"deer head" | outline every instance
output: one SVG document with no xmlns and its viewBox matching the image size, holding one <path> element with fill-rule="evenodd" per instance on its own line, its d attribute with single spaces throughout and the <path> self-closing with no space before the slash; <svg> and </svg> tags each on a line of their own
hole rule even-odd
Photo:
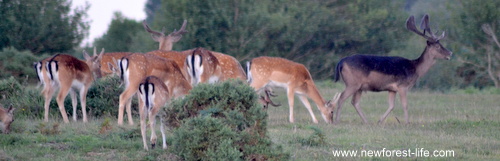
<svg viewBox="0 0 500 161">
<path fill-rule="evenodd" d="M 85 61 L 96 78 L 100 78 L 102 77 L 101 72 L 101 61 L 105 50 L 103 47 L 100 53 L 101 54 L 97 54 L 96 49 L 94 46 L 94 51 L 93 56 L 89 56 L 89 55 L 84 49 L 83 54 Z"/>
<path fill-rule="evenodd" d="M 0 105 L 0 120 L 2 121 L 3 125 L 3 132 L 7 134 L 10 133 L 10 127 L 13 121 L 14 121 L 14 117 L 13 113 L 15 109 L 12 105 L 7 110 L 5 109 Z"/>
<path fill-rule="evenodd" d="M 427 39 L 427 45 L 426 50 L 428 50 L 430 54 L 433 58 L 447 59 L 447 60 L 451 59 L 452 52 L 447 49 L 440 44 L 439 40 L 443 39 L 445 37 L 445 33 L 444 30 L 440 36 L 436 36 L 436 34 L 432 32 L 429 26 L 429 17 L 426 13 L 422 19 L 420 26 L 420 27 L 423 31 L 424 32 L 419 31 L 416 27 L 415 23 L 414 16 L 410 16 L 407 21 L 406 24 L 407 29 Z"/>
<path fill-rule="evenodd" d="M 183 37 L 181 36 L 189 31 L 185 30 L 187 22 L 187 20 L 184 20 L 183 24 L 179 30 L 175 30 L 171 33 L 169 35 L 165 36 L 164 31 L 164 27 L 161 32 L 155 31 L 150 29 L 146 22 L 147 21 L 143 21 L 143 26 L 147 32 L 151 33 L 152 39 L 157 42 L 159 42 L 159 50 L 168 50 L 166 51 L 172 50 L 173 43 L 177 42 L 178 41 Z"/>
</svg>

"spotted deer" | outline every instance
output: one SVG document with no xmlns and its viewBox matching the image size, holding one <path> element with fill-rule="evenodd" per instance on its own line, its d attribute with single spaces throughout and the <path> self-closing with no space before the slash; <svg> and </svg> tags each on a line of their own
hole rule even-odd
<svg viewBox="0 0 500 161">
<path fill-rule="evenodd" d="M 163 107 L 172 97 L 171 92 L 169 92 L 169 89 L 161 79 L 155 76 L 149 76 L 143 79 L 139 85 L 139 97 L 141 102 L 143 102 L 143 106 L 141 107 L 139 112 L 140 116 L 140 120 L 141 132 L 143 143 L 144 150 L 148 150 L 148 147 L 146 139 L 146 129 L 147 127 L 146 122 L 148 118 L 151 132 L 151 138 L 150 140 L 152 148 L 155 148 L 157 136 L 155 130 L 156 121 L 156 117 L 158 113 Z M 164 126 L 163 121 L 161 116 L 160 118 L 160 129 L 162 136 L 163 149 L 167 149 L 166 139 L 164 130 Z"/>
<path fill-rule="evenodd" d="M 182 74 L 178 65 L 174 61 L 156 56 L 148 54 L 135 53 L 124 57 L 119 61 L 119 71 L 125 85 L 125 89 L 120 96 L 119 102 L 118 125 L 122 125 L 123 121 L 124 107 L 126 103 L 130 102 L 131 97 L 137 92 L 141 81 L 148 76 L 155 76 L 162 80 L 166 85 L 171 93 L 172 98 L 180 97 L 188 93 L 192 87 Z M 130 126 L 134 124 L 131 114 L 131 108 L 127 107 L 127 112 Z M 143 107 L 140 100 L 139 107 Z"/>
<path fill-rule="evenodd" d="M 185 62 L 187 62 L 187 57 L 193 53 L 196 49 L 192 49 L 184 51 L 172 51 L 172 44 L 182 37 L 182 34 L 185 34 L 187 32 L 185 29 L 187 21 L 184 21 L 183 25 L 179 31 L 175 31 L 167 36 L 166 36 L 161 32 L 155 31 L 150 29 L 148 25 L 144 21 L 143 24 L 145 30 L 151 33 L 153 40 L 159 42 L 159 50 L 149 52 L 146 54 L 151 54 L 173 60 L 180 66 L 183 73 L 190 82 L 192 81 L 187 71 Z M 231 78 L 235 79 L 246 80 L 246 75 L 239 61 L 232 56 L 217 52 L 210 51 L 212 55 L 216 57 L 221 67 L 222 77 L 226 80 Z"/>
<path fill-rule="evenodd" d="M 440 44 L 439 40 L 445 37 L 444 31 L 440 36 L 436 36 L 429 27 L 429 15 L 424 15 L 420 26 L 423 32 L 419 31 L 416 27 L 414 17 L 410 16 L 406 22 L 407 29 L 423 37 L 427 40 L 426 46 L 420 57 L 414 60 L 410 60 L 402 57 L 377 56 L 367 55 L 354 55 L 341 59 L 337 65 L 334 80 L 337 81 L 342 78 L 346 86 L 339 99 L 335 122 L 339 123 L 342 105 L 347 98 L 352 96 L 352 104 L 365 124 L 367 121 L 359 105 L 359 101 L 363 91 L 389 91 L 388 101 L 389 107 L 379 120 L 378 123 L 383 123 L 388 115 L 394 109 L 394 101 L 397 93 L 399 93 L 404 112 L 405 122 L 409 123 L 407 103 L 407 93 L 417 80 L 425 74 L 435 63 L 437 59 L 445 59 L 449 60 L 453 53 Z"/>
<path fill-rule="evenodd" d="M 286 89 L 287 93 L 289 108 L 289 120 L 292 124 L 294 121 L 294 95 L 297 94 L 299 98 L 306 108 L 311 116 L 314 123 L 318 123 L 318 122 L 313 112 L 310 104 L 308 100 L 308 97 L 314 101 L 320 111 L 325 122 L 332 123 L 333 119 L 333 114 L 339 94 L 335 95 L 333 99 L 329 101 L 324 100 L 317 89 L 309 72 L 305 66 L 301 64 L 288 60 L 282 58 L 262 56 L 253 59 L 249 62 L 247 62 L 247 73 L 248 81 L 255 90 L 259 92 L 267 86 L 270 87 L 281 87 Z"/>
<path fill-rule="evenodd" d="M 68 93 L 72 93 L 71 94 L 73 105 L 73 120 L 76 121 L 77 120 L 76 109 L 76 94 L 74 90 L 79 90 L 80 100 L 80 104 L 82 109 L 83 117 L 83 122 L 87 122 L 86 103 L 86 94 L 94 79 L 93 75 L 89 67 L 89 64 L 70 55 L 62 54 L 58 54 L 50 58 L 50 60 L 45 59 L 46 62 L 45 71 L 41 71 L 42 77 L 45 77 L 45 75 L 49 78 L 48 80 L 44 78 L 44 82 L 45 84 L 43 93 L 46 101 L 45 104 L 45 121 L 48 122 L 48 112 L 49 110 L 48 105 L 53 94 L 58 88 L 59 90 L 56 100 L 64 122 L 69 123 L 64 105 L 64 100 Z M 43 64 L 43 62 L 39 64 Z"/>
<path fill-rule="evenodd" d="M 12 105 L 7 109 L 4 108 L 3 105 L 0 104 L 0 119 L 3 129 L 3 133 L 7 134 L 10 133 L 10 127 L 14 120 L 14 111 L 15 109 Z"/>
</svg>

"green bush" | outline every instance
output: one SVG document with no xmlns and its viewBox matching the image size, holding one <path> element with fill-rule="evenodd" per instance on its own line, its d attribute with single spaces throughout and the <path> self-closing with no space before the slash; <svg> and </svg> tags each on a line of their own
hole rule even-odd
<svg viewBox="0 0 500 161">
<path fill-rule="evenodd" d="M 95 81 L 90 88 L 87 94 L 87 104 L 89 115 L 97 117 L 108 116 L 118 116 L 119 95 L 123 92 L 124 88 L 122 84 L 120 87 L 121 79 L 117 76 L 109 76 L 111 77 L 106 77 Z M 132 107 L 136 107 L 136 101 L 133 101 Z M 137 99 L 132 99 L 135 100 Z"/>
<path fill-rule="evenodd" d="M 43 118 L 44 110 L 43 108 L 44 104 L 44 99 L 41 93 L 42 87 L 41 86 L 37 87 L 31 86 L 26 82 L 21 83 L 13 77 L 6 79 L 0 80 L 0 103 L 4 104 L 5 106 L 12 105 L 17 108 L 15 115 L 17 116 L 33 118 Z M 87 112 L 90 117 L 117 116 L 118 114 L 118 110 L 119 96 L 124 88 L 119 86 L 120 82 L 120 77 L 108 77 L 106 78 L 95 81 L 90 88 L 87 94 Z M 53 96 L 49 105 L 49 117 L 60 117 L 59 109 L 55 99 L 57 95 L 58 91 L 56 91 Z M 67 113 L 71 116 L 73 112 L 70 95 L 68 95 L 64 102 Z M 79 97 L 77 97 L 78 104 L 77 107 L 77 114 L 81 119 L 81 109 Z M 137 101 L 133 101 L 133 106 L 137 106 Z"/>
<path fill-rule="evenodd" d="M 35 88 L 29 85 L 25 82 L 21 83 L 12 76 L 7 79 L 0 80 L 0 102 L 6 106 L 12 105 L 13 107 L 17 108 L 15 112 L 15 116 L 18 116 L 34 118 L 43 118 L 43 98 L 40 93 L 41 88 Z M 52 107 L 57 108 L 57 104 Z"/>
<path fill-rule="evenodd" d="M 28 82 L 34 83 L 38 81 L 37 79 L 36 72 L 33 67 L 33 62 L 39 61 L 44 58 L 49 56 L 47 55 L 43 55 L 39 57 L 35 56 L 35 55 L 28 51 L 18 51 L 13 48 L 4 48 L 0 53 L 0 72 L 0 79 L 8 78 L 12 76 L 19 80 L 28 78 Z"/>
<path fill-rule="evenodd" d="M 257 101 L 257 96 L 252 88 L 240 81 L 228 81 L 223 83 L 211 84 L 201 84 L 192 89 L 189 94 L 182 99 L 175 100 L 165 108 L 163 117 L 166 124 L 175 127 L 172 146 L 172 150 L 174 154 L 186 160 L 218 160 L 230 157 L 230 160 L 285 160 L 290 156 L 283 152 L 281 148 L 273 146 L 271 141 L 267 135 L 267 113 Z"/>
</svg>

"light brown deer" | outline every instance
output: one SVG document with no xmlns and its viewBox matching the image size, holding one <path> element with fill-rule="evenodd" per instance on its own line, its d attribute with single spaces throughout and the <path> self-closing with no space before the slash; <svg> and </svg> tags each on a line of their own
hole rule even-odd
<svg viewBox="0 0 500 161">
<path fill-rule="evenodd" d="M 346 86 L 339 99 L 335 122 L 338 123 L 340 119 L 340 113 L 344 102 L 348 97 L 353 96 L 352 103 L 359 115 L 366 124 L 368 122 L 365 117 L 359 106 L 359 101 L 363 91 L 388 91 L 389 95 L 388 99 L 389 107 L 379 120 L 379 123 L 383 123 L 388 115 L 394 109 L 394 100 L 397 92 L 399 93 L 404 112 L 406 123 L 409 123 L 407 104 L 407 92 L 415 83 L 422 76 L 433 66 L 437 59 L 445 59 L 449 60 L 453 53 L 440 44 L 439 40 L 445 37 L 444 31 L 441 36 L 434 35 L 429 27 L 429 18 L 426 14 L 422 20 L 421 27 L 424 32 L 420 32 L 416 27 L 414 17 L 410 16 L 406 23 L 407 29 L 427 39 L 427 45 L 420 57 L 414 60 L 410 60 L 400 57 L 377 56 L 367 55 L 356 55 L 344 58 L 337 64 L 335 76 L 335 82 L 342 78 Z M 430 35 L 428 37 L 426 33 Z"/>
<path fill-rule="evenodd" d="M 153 55 L 147 54 L 134 53 L 130 55 L 123 57 L 119 63 L 119 69 L 122 77 L 125 84 L 125 89 L 120 96 L 119 105 L 118 124 L 123 125 L 124 104 L 130 102 L 131 97 L 137 92 L 141 81 L 148 76 L 155 76 L 162 80 L 170 90 L 172 98 L 176 98 L 182 96 L 186 94 L 190 91 L 192 87 L 182 74 L 178 65 L 174 61 Z M 127 107 L 127 111 L 130 126 L 134 124 L 131 114 L 131 109 Z M 139 104 L 139 107 L 142 107 L 142 104 Z"/>
<path fill-rule="evenodd" d="M 56 101 L 58 105 L 62 116 L 65 123 L 69 123 L 64 105 L 64 100 L 68 93 L 74 93 L 73 89 L 79 90 L 80 100 L 80 104 L 82 109 L 83 117 L 83 122 L 87 122 L 86 105 L 86 95 L 89 88 L 94 80 L 93 75 L 87 63 L 72 56 L 64 54 L 57 54 L 47 61 L 46 72 L 41 72 L 46 74 L 50 80 L 50 85 L 46 86 L 49 91 L 44 93 L 44 97 L 49 99 L 49 103 L 52 95 L 56 88 L 59 88 L 59 92 L 57 96 Z M 76 113 L 76 94 L 72 94 L 73 106 L 73 119 L 75 122 L 77 118 Z M 48 121 L 48 105 L 45 108 L 45 121 Z M 48 104 L 46 100 L 46 104 Z"/>
<path fill-rule="evenodd" d="M 168 87 L 164 83 L 161 79 L 155 76 L 149 76 L 142 80 L 139 86 L 139 96 L 140 100 L 144 106 L 141 106 L 139 111 L 140 117 L 141 132 L 143 143 L 144 150 L 148 150 L 148 147 L 146 139 L 146 120 L 148 118 L 151 132 L 151 138 L 150 140 L 152 148 L 155 148 L 157 138 L 155 130 L 156 121 L 156 117 L 158 113 L 163 107 L 172 97 Z M 160 119 L 160 130 L 162 134 L 162 144 L 163 149 L 167 149 L 166 139 L 164 130 L 164 126 L 163 121 L 161 116 Z M 169 89 L 173 89 L 172 87 Z"/>
<path fill-rule="evenodd" d="M 287 93 L 289 108 L 289 120 L 292 124 L 294 121 L 294 95 L 297 94 L 299 98 L 309 112 L 314 123 L 318 123 L 307 97 L 311 98 L 315 103 L 320 111 L 324 120 L 328 123 L 332 123 L 333 114 L 339 95 L 338 93 L 331 101 L 325 101 L 318 91 L 310 74 L 304 65 L 281 58 L 263 56 L 253 59 L 247 63 L 247 67 L 248 81 L 252 87 L 256 89 L 259 92 L 267 86 L 272 87 L 281 87 L 286 89 Z"/>
<path fill-rule="evenodd" d="M 53 57 L 49 57 L 37 62 L 34 63 L 34 67 L 41 85 L 43 86 L 42 89 L 41 93 L 44 98 L 44 121 L 48 123 L 49 107 L 50 103 L 55 92 L 56 91 L 58 90 L 58 86 L 55 86 L 55 83 L 49 78 L 47 69 L 46 67 L 48 62 Z M 76 96 L 77 96 L 76 92 L 74 90 L 70 90 L 69 92 L 72 103 L 72 106 L 75 110 L 77 105 L 77 100 Z"/>
<path fill-rule="evenodd" d="M 144 21 L 143 24 L 145 30 L 152 34 L 152 38 L 159 43 L 159 50 L 149 52 L 146 54 L 151 54 L 170 59 L 174 60 L 182 69 L 183 73 L 187 79 L 191 81 L 185 67 L 185 64 L 187 56 L 192 54 L 195 49 L 188 50 L 179 52 L 175 51 L 171 51 L 172 49 L 173 43 L 178 41 L 182 37 L 181 35 L 187 32 L 185 29 L 187 21 L 184 21 L 183 25 L 179 31 L 175 31 L 167 36 L 164 36 L 163 31 L 161 32 L 155 31 L 150 29 L 148 25 Z M 246 80 L 246 75 L 241 65 L 238 60 L 231 56 L 222 53 L 210 51 L 217 59 L 220 62 L 222 74 L 225 79 L 224 80 L 231 78 L 235 79 Z"/>
<path fill-rule="evenodd" d="M 173 43 L 177 42 L 183 37 L 181 36 L 189 31 L 185 30 L 187 22 L 185 19 L 179 31 L 175 30 L 171 33 L 170 34 L 165 36 L 164 31 L 165 28 L 162 29 L 162 32 L 155 31 L 150 29 L 146 22 L 147 21 L 143 21 L 143 27 L 144 27 L 146 31 L 150 33 L 153 40 L 157 42 L 159 42 L 159 49 L 162 50 L 168 51 L 172 50 L 173 46 Z"/>
<path fill-rule="evenodd" d="M 10 127 L 12 123 L 14 120 L 14 115 L 13 113 L 15 109 L 12 105 L 7 109 L 4 108 L 3 105 L 0 104 L 0 120 L 2 124 L 3 129 L 3 133 L 7 134 L 10 133 Z"/>
</svg>

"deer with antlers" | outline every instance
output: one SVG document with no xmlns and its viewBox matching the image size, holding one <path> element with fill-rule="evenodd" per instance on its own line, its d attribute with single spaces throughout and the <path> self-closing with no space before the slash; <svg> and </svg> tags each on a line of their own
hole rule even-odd
<svg viewBox="0 0 500 161">
<path fill-rule="evenodd" d="M 315 103 L 320 111 L 324 120 L 328 123 L 333 123 L 333 114 L 339 94 L 336 94 L 332 100 L 328 101 L 324 100 L 317 89 L 309 72 L 304 65 L 281 58 L 261 56 L 253 59 L 247 63 L 247 67 L 248 81 L 253 88 L 259 92 L 267 86 L 270 87 L 281 87 L 286 89 L 287 93 L 289 108 L 289 120 L 292 124 L 294 121 L 294 95 L 297 94 L 299 98 L 306 108 L 311 116 L 314 123 L 318 123 L 307 97 L 311 98 Z"/>
<path fill-rule="evenodd" d="M 180 97 L 188 93 L 192 87 L 182 74 L 178 65 L 174 61 L 153 55 L 136 53 L 123 57 L 117 64 L 121 74 L 120 74 L 125 84 L 125 89 L 120 96 L 119 101 L 119 105 L 118 124 L 123 125 L 123 117 L 125 104 L 130 102 L 131 97 L 136 93 L 142 80 L 148 76 L 155 76 L 162 80 L 167 87 L 169 88 L 172 98 Z M 131 114 L 131 109 L 127 107 L 128 118 L 130 126 L 134 124 Z M 139 107 L 143 107 L 142 101 L 139 101 Z"/>
<path fill-rule="evenodd" d="M 3 132 L 6 134 L 10 133 L 10 127 L 12 123 L 14 120 L 14 115 L 13 113 L 15 109 L 12 105 L 7 109 L 4 108 L 3 105 L 0 104 L 0 118 L 1 124 L 3 128 Z"/>
<path fill-rule="evenodd" d="M 151 30 L 144 20 L 143 25 L 146 31 L 151 33 L 153 40 L 159 42 L 159 50 L 149 52 L 147 53 L 173 60 L 181 67 L 183 73 L 189 81 L 193 82 L 192 81 L 186 68 L 184 68 L 187 64 L 184 63 L 189 62 L 186 58 L 198 49 L 192 49 L 184 51 L 179 52 L 175 51 L 171 51 L 172 47 L 173 40 L 177 40 L 181 38 L 181 35 L 187 33 L 185 29 L 187 21 L 184 21 L 183 25 L 179 31 L 175 31 L 167 36 L 166 36 L 161 32 Z M 246 75 L 238 60 L 231 56 L 217 52 L 209 51 L 217 60 L 221 68 L 221 81 L 226 80 L 231 78 L 235 79 L 246 80 Z"/>
<path fill-rule="evenodd" d="M 335 82 L 342 78 L 346 86 L 339 99 L 335 122 L 338 123 L 340 119 L 340 113 L 344 102 L 348 97 L 352 96 L 352 103 L 362 120 L 367 124 L 367 121 L 359 105 L 359 101 L 363 91 L 388 91 L 389 95 L 388 99 L 389 107 L 379 120 L 379 123 L 383 123 L 388 115 L 394 109 L 394 100 L 397 92 L 399 93 L 404 112 L 406 123 L 409 123 L 407 104 L 407 93 L 420 77 L 422 77 L 435 63 L 437 59 L 445 59 L 449 60 L 453 53 L 440 44 L 439 40 L 445 37 L 444 31 L 440 36 L 436 36 L 431 30 L 429 26 L 429 15 L 424 15 L 420 26 L 423 32 L 419 31 L 416 27 L 414 17 L 410 16 L 406 22 L 407 29 L 423 37 L 427 40 L 427 45 L 420 57 L 414 60 L 410 60 L 400 57 L 377 56 L 365 55 L 355 55 L 344 58 L 340 60 L 336 67 Z"/>
<path fill-rule="evenodd" d="M 73 105 L 73 119 L 75 122 L 77 118 L 76 113 L 76 94 L 74 90 L 79 90 L 80 100 L 80 104 L 82 109 L 83 117 L 83 122 L 87 122 L 86 105 L 86 94 L 94 79 L 93 75 L 91 71 L 87 62 L 80 60 L 72 56 L 64 54 L 58 54 L 50 58 L 50 60 L 45 59 L 46 68 L 45 71 L 41 71 L 42 76 L 45 84 L 43 92 L 46 101 L 45 104 L 45 121 L 48 122 L 48 105 L 53 94 L 56 90 L 56 88 L 59 88 L 59 92 L 57 96 L 56 101 L 58 105 L 62 116 L 65 123 L 69 123 L 64 105 L 64 100 L 68 93 L 72 93 L 71 94 Z M 88 53 L 83 55 L 88 58 Z M 38 70 L 40 68 L 37 68 L 37 73 L 39 73 Z M 43 60 L 40 64 L 44 64 Z M 45 80 L 45 77 L 50 78 Z"/>
</svg>

